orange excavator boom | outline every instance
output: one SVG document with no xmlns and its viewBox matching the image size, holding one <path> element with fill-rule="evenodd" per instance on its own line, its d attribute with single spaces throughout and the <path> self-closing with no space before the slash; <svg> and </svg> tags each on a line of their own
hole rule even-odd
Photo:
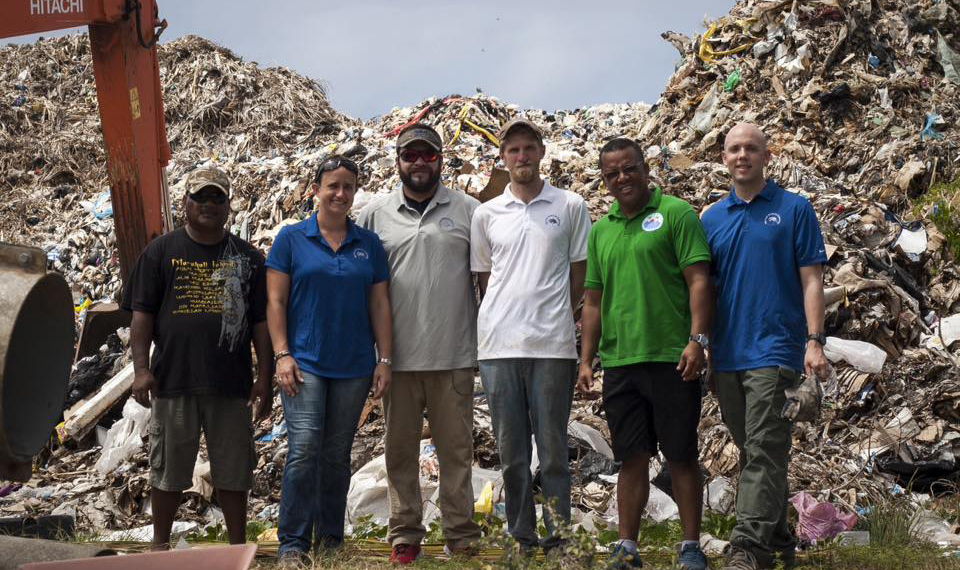
<svg viewBox="0 0 960 570">
<path fill-rule="evenodd" d="M 167 23 L 159 20 L 155 0 L 5 0 L 0 21 L 0 38 L 87 25 L 93 62 L 107 161 L 107 168 L 113 208 L 117 248 L 123 280 L 127 279 L 140 253 L 149 241 L 170 228 L 170 217 L 164 170 L 171 156 L 166 134 L 156 42 Z"/>
</svg>

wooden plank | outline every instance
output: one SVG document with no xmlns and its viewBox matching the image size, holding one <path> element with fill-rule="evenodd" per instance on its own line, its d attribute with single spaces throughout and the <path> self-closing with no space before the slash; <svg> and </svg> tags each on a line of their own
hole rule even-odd
<svg viewBox="0 0 960 570">
<path fill-rule="evenodd" d="M 134 380 L 134 367 L 132 361 L 113 377 L 101 386 L 97 393 L 86 400 L 80 407 L 71 409 L 69 417 L 65 418 L 64 429 L 67 436 L 75 440 L 81 439 L 95 426 L 97 421 L 131 388 Z"/>
</svg>

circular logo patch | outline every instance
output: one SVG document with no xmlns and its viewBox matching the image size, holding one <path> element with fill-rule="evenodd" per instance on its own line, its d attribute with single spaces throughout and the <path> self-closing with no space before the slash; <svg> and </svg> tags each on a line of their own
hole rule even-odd
<svg viewBox="0 0 960 570">
<path fill-rule="evenodd" d="M 454 221 L 449 218 L 444 217 L 439 220 L 438 224 L 440 228 L 446 231 L 452 230 L 455 226 Z"/>
<path fill-rule="evenodd" d="M 655 231 L 661 227 L 663 223 L 663 217 L 661 213 L 657 212 L 650 214 L 644 219 L 642 223 L 642 227 L 644 231 L 651 232 Z"/>
<path fill-rule="evenodd" d="M 770 213 L 765 217 L 764 224 L 767 225 L 779 225 L 781 222 L 781 218 L 779 214 L 775 213 Z"/>
<path fill-rule="evenodd" d="M 545 224 L 549 227 L 556 227 L 560 225 L 560 220 L 558 216 L 554 215 L 550 215 L 545 218 Z"/>
<path fill-rule="evenodd" d="M 366 260 L 370 257 L 367 251 L 363 249 L 356 249 L 353 254 L 356 259 L 362 260 Z"/>
</svg>

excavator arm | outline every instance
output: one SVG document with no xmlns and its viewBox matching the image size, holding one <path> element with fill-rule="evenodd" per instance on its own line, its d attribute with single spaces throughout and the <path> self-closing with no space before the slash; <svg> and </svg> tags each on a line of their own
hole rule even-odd
<svg viewBox="0 0 960 570">
<path fill-rule="evenodd" d="M 140 253 L 148 242 L 171 227 L 164 173 L 170 154 L 165 125 L 156 43 L 167 22 L 158 20 L 155 0 L 5 0 L 0 21 L 0 38 L 88 25 L 90 43 L 107 160 L 107 167 L 113 207 L 117 248 L 123 280 L 127 279 Z"/>
<path fill-rule="evenodd" d="M 88 25 L 114 215 L 116 242 L 122 277 L 126 281 L 138 256 L 149 241 L 171 227 L 164 171 L 170 156 L 164 121 L 156 42 L 167 22 L 157 22 L 157 10 L 154 0 L 3 0 L 0 16 L 0 38 Z M 27 480 L 31 475 L 31 458 L 44 446 L 61 415 L 73 353 L 74 313 L 69 289 L 62 275 L 46 272 L 46 256 L 42 250 L 0 243 L 0 282 L 4 283 L 0 301 L 0 479 Z"/>
</svg>

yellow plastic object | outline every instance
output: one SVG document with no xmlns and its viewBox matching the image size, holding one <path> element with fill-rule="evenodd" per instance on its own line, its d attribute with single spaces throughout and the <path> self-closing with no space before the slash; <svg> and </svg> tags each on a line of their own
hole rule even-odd
<svg viewBox="0 0 960 570">
<path fill-rule="evenodd" d="M 83 302 L 79 305 L 75 306 L 74 309 L 76 313 L 80 313 L 84 311 L 92 305 L 92 299 L 85 298 Z"/>
<path fill-rule="evenodd" d="M 482 490 L 474 506 L 475 512 L 490 515 L 493 511 L 493 483 L 489 480 Z"/>
<path fill-rule="evenodd" d="M 724 56 L 736 54 L 748 50 L 753 46 L 755 42 L 750 42 L 729 50 L 716 51 L 709 45 L 709 41 L 717 31 L 718 27 L 718 23 L 713 23 L 701 38 L 699 50 L 699 58 L 706 63 L 711 63 L 716 59 Z"/>
<path fill-rule="evenodd" d="M 458 118 L 460 122 L 454 135 L 449 144 L 452 145 L 458 140 L 462 132 L 463 125 L 466 125 L 485 137 L 492 142 L 495 146 L 500 147 L 500 140 L 486 129 L 474 123 L 467 118 L 468 113 L 472 107 L 471 105 L 465 105 L 462 110 Z"/>
<path fill-rule="evenodd" d="M 278 541 L 278 527 L 274 527 L 264 530 L 257 538 L 257 542 L 263 542 Z"/>
</svg>

